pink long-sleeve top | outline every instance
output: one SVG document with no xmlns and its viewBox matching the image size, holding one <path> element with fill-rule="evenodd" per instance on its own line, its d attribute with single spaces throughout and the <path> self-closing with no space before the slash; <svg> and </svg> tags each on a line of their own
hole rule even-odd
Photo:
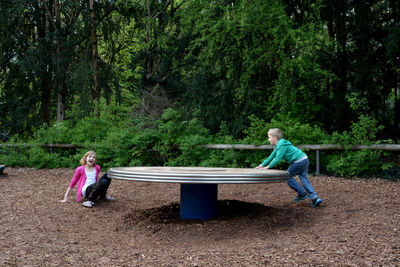
<svg viewBox="0 0 400 267">
<path fill-rule="evenodd" d="M 78 184 L 77 191 L 77 202 L 80 202 L 81 197 L 82 193 L 82 189 L 85 184 L 87 177 L 86 179 L 85 165 L 84 165 L 77 167 L 75 171 L 74 176 L 69 186 L 72 190 L 76 184 Z M 100 166 L 96 164 L 95 166 L 96 174 L 95 178 L 97 183 L 101 167 Z"/>
</svg>

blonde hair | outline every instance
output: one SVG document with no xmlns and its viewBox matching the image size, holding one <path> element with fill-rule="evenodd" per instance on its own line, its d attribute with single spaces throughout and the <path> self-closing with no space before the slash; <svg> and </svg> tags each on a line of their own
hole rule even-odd
<svg viewBox="0 0 400 267">
<path fill-rule="evenodd" d="M 279 140 L 283 138 L 283 134 L 281 130 L 278 128 L 272 128 L 268 131 L 268 135 L 269 134 L 273 136 L 276 136 L 278 139 Z"/>
<path fill-rule="evenodd" d="M 94 163 L 98 162 L 97 161 L 97 156 L 95 151 L 93 150 L 89 150 L 91 151 L 86 152 L 84 156 L 79 160 L 81 161 L 79 161 L 81 165 L 86 165 L 86 160 L 89 155 L 92 154 L 96 156 L 95 158 L 95 162 Z"/>
</svg>

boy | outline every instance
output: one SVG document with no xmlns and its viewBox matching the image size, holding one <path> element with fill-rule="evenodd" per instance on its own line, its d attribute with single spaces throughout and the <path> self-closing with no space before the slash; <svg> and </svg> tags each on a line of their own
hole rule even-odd
<svg viewBox="0 0 400 267">
<path fill-rule="evenodd" d="M 288 171 L 290 175 L 288 182 L 289 187 L 298 193 L 298 196 L 294 198 L 294 202 L 298 202 L 304 200 L 309 196 L 312 202 L 312 207 L 317 207 L 322 203 L 322 199 L 318 197 L 308 179 L 309 160 L 306 154 L 299 149 L 292 145 L 290 141 L 283 139 L 283 135 L 281 130 L 277 128 L 273 128 L 268 131 L 268 139 L 271 145 L 275 146 L 273 151 L 269 157 L 256 168 L 261 169 L 267 169 L 271 168 L 277 164 L 283 159 L 290 164 Z M 292 177 L 298 175 L 303 186 L 303 187 Z"/>
</svg>

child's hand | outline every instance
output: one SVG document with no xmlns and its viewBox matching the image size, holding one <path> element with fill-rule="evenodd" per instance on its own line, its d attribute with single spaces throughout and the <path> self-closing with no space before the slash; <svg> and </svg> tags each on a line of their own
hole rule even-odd
<svg viewBox="0 0 400 267">
<path fill-rule="evenodd" d="M 260 165 L 255 168 L 258 169 L 269 169 L 269 166 L 264 167 L 261 163 Z"/>
</svg>

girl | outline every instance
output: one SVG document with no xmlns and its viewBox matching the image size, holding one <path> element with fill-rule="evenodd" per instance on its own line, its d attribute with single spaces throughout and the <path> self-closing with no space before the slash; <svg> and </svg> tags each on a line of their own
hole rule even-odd
<svg viewBox="0 0 400 267">
<path fill-rule="evenodd" d="M 65 194 L 64 199 L 59 202 L 69 202 L 68 197 L 70 192 L 77 183 L 78 185 L 76 202 L 80 202 L 82 195 L 87 200 L 83 202 L 83 206 L 90 207 L 94 206 L 94 202 L 97 198 L 111 201 L 115 199 L 105 194 L 111 182 L 111 179 L 107 177 L 107 172 L 99 179 L 98 178 L 100 171 L 100 166 L 96 164 L 97 159 L 95 151 L 91 150 L 86 153 L 80 161 L 81 165 L 77 168 L 76 168 L 74 176 Z"/>
</svg>

